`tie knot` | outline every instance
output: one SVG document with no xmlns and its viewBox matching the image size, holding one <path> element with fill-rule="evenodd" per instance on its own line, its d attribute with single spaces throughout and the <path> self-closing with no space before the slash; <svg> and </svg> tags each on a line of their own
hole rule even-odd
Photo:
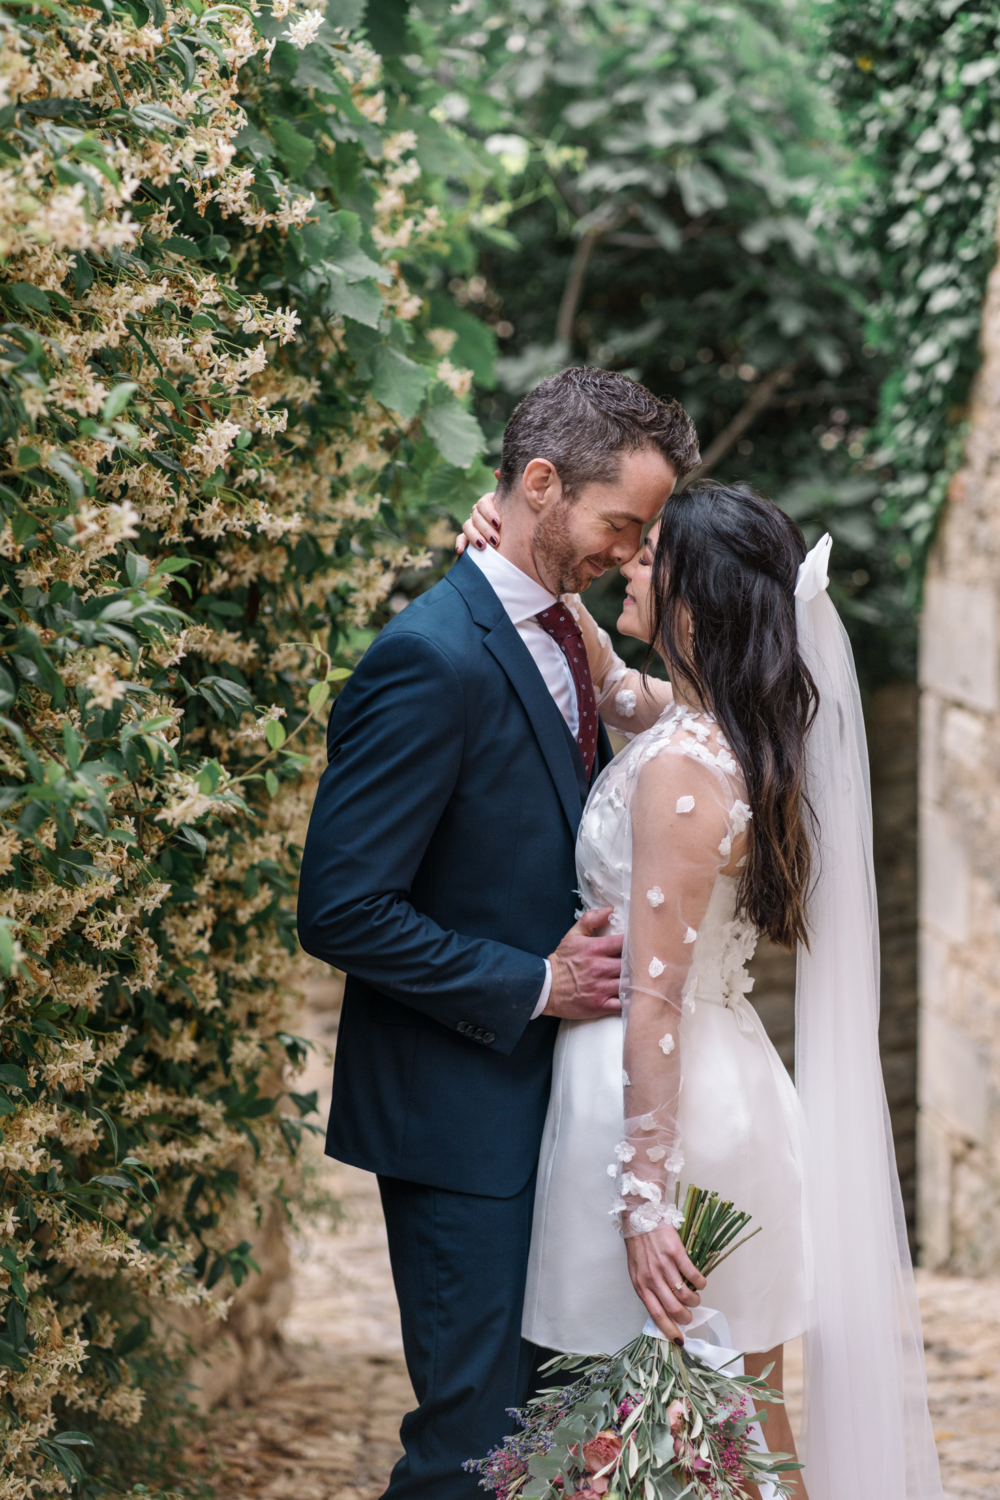
<svg viewBox="0 0 1000 1500">
<path fill-rule="evenodd" d="M 574 637 L 583 637 L 580 628 L 567 607 L 561 601 L 538 613 L 535 617 L 541 626 L 559 643 Z"/>
</svg>

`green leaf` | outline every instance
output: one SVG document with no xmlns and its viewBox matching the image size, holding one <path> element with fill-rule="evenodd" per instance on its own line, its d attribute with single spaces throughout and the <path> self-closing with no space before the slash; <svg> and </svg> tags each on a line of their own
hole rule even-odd
<svg viewBox="0 0 1000 1500">
<path fill-rule="evenodd" d="M 259 159 L 268 159 L 276 155 L 276 148 L 274 142 L 260 131 L 252 126 L 246 126 L 234 137 L 234 143 L 239 150 L 245 150 Z"/>
<path fill-rule="evenodd" d="M 326 680 L 313 684 L 308 693 L 308 702 L 311 709 L 318 710 L 325 704 L 330 695 L 330 688 Z"/>
<path fill-rule="evenodd" d="M 372 329 L 377 328 L 383 312 L 383 299 L 378 287 L 372 280 L 350 283 L 337 267 L 329 266 L 326 292 L 324 298 L 324 310 L 328 316 L 344 316 Z"/>
<path fill-rule="evenodd" d="M 10 1115 L 15 1113 L 18 1107 L 12 1099 L 0 1090 L 0 1117 Z"/>
<path fill-rule="evenodd" d="M 138 388 L 137 384 L 133 382 L 124 382 L 112 388 L 105 400 L 102 412 L 102 420 L 108 422 L 119 416 L 125 408 Z"/>
<path fill-rule="evenodd" d="M 449 393 L 448 398 L 438 400 L 432 405 L 425 407 L 422 418 L 426 431 L 443 457 L 449 462 L 460 468 L 468 468 L 485 446 L 485 437 L 475 418 Z"/>
<path fill-rule="evenodd" d="M 352 675 L 351 669 L 340 667 L 334 667 L 327 673 L 326 680 L 328 682 L 344 681 Z"/>
<path fill-rule="evenodd" d="M 17 692 L 17 687 L 14 680 L 4 667 L 0 667 L 0 710 L 9 708 L 15 700 Z"/>
<path fill-rule="evenodd" d="M 197 785 L 202 795 L 209 796 L 215 791 L 220 781 L 222 773 L 222 768 L 217 760 L 210 760 L 202 767 L 197 778 Z"/>
<path fill-rule="evenodd" d="M 409 421 L 416 413 L 431 376 L 429 371 L 390 347 L 383 345 L 375 351 L 373 359 L 374 375 L 371 387 L 373 396 L 385 406 L 398 414 L 403 421 Z"/>
<path fill-rule="evenodd" d="M 86 492 L 86 488 L 79 471 L 79 467 L 69 454 L 59 451 L 52 451 L 45 460 L 45 467 L 64 481 L 69 489 L 74 499 L 82 499 Z"/>
<path fill-rule="evenodd" d="M 15 1064 L 0 1064 L 0 1084 L 17 1087 L 26 1090 L 30 1087 L 29 1080 L 23 1069 Z"/>
<path fill-rule="evenodd" d="M 265 772 L 265 783 L 268 793 L 272 798 L 277 795 L 280 784 L 278 778 L 273 770 L 269 769 Z"/>
<path fill-rule="evenodd" d="M 162 242 L 163 248 L 177 255 L 196 260 L 200 259 L 200 252 L 196 244 L 191 239 L 174 235 L 169 237 Z"/>
<path fill-rule="evenodd" d="M 271 121 L 270 127 L 279 155 L 288 168 L 293 179 L 300 181 L 304 173 L 315 157 L 316 147 L 314 142 L 298 132 L 289 121 L 279 116 Z"/>
<path fill-rule="evenodd" d="M 178 830 L 179 835 L 188 843 L 192 845 L 202 857 L 207 853 L 208 843 L 206 837 L 190 825 L 182 824 Z"/>
<path fill-rule="evenodd" d="M 150 566 L 148 560 L 138 553 L 131 551 L 126 554 L 126 572 L 129 582 L 133 587 L 137 587 L 146 581 L 150 575 Z"/>
<path fill-rule="evenodd" d="M 285 742 L 287 735 L 285 728 L 278 720 L 270 720 L 265 727 L 265 737 L 269 747 L 273 750 L 280 748 Z"/>
<path fill-rule="evenodd" d="M 28 283 L 22 282 L 14 282 L 6 288 L 23 307 L 38 311 L 47 314 L 51 314 L 51 306 L 49 300 L 44 291 Z"/>
</svg>

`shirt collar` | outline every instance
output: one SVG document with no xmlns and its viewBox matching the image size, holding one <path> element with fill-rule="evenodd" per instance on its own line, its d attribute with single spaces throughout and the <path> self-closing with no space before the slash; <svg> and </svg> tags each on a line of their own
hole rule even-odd
<svg viewBox="0 0 1000 1500">
<path fill-rule="evenodd" d="M 483 572 L 511 620 L 515 626 L 534 616 L 558 602 L 557 598 L 492 547 L 481 550 L 470 546 L 467 550 L 470 558 Z"/>
</svg>

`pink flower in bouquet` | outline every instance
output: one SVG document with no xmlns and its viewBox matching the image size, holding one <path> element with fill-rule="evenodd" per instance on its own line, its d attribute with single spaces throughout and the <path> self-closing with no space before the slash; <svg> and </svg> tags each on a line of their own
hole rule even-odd
<svg viewBox="0 0 1000 1500">
<path fill-rule="evenodd" d="M 668 1406 L 666 1414 L 671 1434 L 676 1437 L 682 1430 L 687 1420 L 688 1414 L 688 1407 L 686 1401 L 678 1399 L 674 1401 Z"/>
<path fill-rule="evenodd" d="M 616 1417 L 619 1423 L 623 1423 L 635 1408 L 641 1404 L 641 1398 L 636 1395 L 628 1395 L 623 1400 L 617 1409 Z"/>
<path fill-rule="evenodd" d="M 595 1474 L 618 1459 L 622 1450 L 622 1438 L 611 1430 L 605 1430 L 600 1432 L 583 1446 L 582 1453 L 584 1468 L 587 1474 Z"/>
</svg>

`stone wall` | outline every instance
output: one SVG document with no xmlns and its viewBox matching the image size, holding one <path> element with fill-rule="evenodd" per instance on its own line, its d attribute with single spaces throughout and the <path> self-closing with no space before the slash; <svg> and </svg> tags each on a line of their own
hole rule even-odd
<svg viewBox="0 0 1000 1500">
<path fill-rule="evenodd" d="M 919 1220 L 923 1262 L 978 1274 L 1000 1268 L 1000 799 L 1000 692 L 998 688 L 997 627 L 1000 550 L 1000 267 L 991 276 L 983 320 L 983 364 L 972 394 L 965 462 L 950 483 L 947 505 L 929 566 L 922 625 L 920 802 L 921 806 Z"/>
</svg>

